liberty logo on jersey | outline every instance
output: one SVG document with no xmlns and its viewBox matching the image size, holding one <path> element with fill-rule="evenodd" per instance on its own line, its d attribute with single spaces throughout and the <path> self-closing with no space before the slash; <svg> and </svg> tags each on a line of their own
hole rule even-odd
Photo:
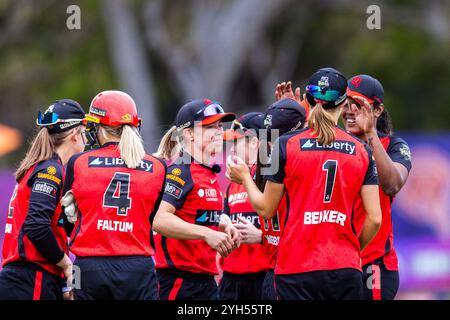
<svg viewBox="0 0 450 320">
<path fill-rule="evenodd" d="M 88 166 L 91 167 L 104 168 L 127 167 L 123 159 L 115 157 L 89 157 L 88 160 Z M 146 160 L 142 160 L 139 165 L 136 169 L 137 170 L 148 172 L 152 172 L 153 166 L 153 162 Z"/>
<path fill-rule="evenodd" d="M 337 140 L 331 144 L 324 146 L 318 143 L 317 139 L 309 138 L 311 139 L 300 139 L 300 145 L 302 151 L 334 151 L 351 155 L 356 155 L 356 144 L 350 141 Z"/>
<path fill-rule="evenodd" d="M 220 216 L 222 213 L 222 211 L 214 210 L 197 210 L 196 218 L 195 220 L 195 224 L 206 226 L 218 226 L 220 220 Z"/>
</svg>

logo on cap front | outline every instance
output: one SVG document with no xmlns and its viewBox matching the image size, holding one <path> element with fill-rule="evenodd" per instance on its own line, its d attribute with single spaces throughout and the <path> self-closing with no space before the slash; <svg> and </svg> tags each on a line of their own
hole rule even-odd
<svg viewBox="0 0 450 320">
<path fill-rule="evenodd" d="M 361 77 L 357 76 L 359 77 L 354 77 L 351 81 L 351 82 L 355 87 L 359 87 L 359 86 L 362 81 Z"/>
<path fill-rule="evenodd" d="M 329 78 L 326 76 L 322 76 L 320 80 L 318 81 L 318 85 L 321 87 L 329 87 Z"/>
</svg>

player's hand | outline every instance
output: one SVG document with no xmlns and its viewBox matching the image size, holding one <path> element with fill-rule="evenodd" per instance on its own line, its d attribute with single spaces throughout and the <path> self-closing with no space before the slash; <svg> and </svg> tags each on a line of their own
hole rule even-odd
<svg viewBox="0 0 450 320">
<path fill-rule="evenodd" d="M 251 222 L 244 218 L 240 217 L 238 217 L 239 222 L 242 222 L 234 225 L 240 232 L 242 239 L 242 243 L 249 244 L 257 244 L 261 243 L 262 239 L 262 231 L 254 226 Z"/>
<path fill-rule="evenodd" d="M 205 240 L 209 246 L 217 251 L 222 257 L 226 257 L 227 256 L 233 251 L 234 247 L 234 243 L 230 236 L 223 232 L 217 231 L 207 228 L 207 233 L 205 236 Z"/>
<path fill-rule="evenodd" d="M 243 184 L 244 180 L 250 176 L 250 172 L 248 167 L 246 163 L 239 157 L 230 155 L 227 159 L 227 174 L 232 182 L 238 183 L 239 184 Z"/>
<path fill-rule="evenodd" d="M 370 133 L 376 133 L 376 128 L 375 124 L 376 122 L 376 118 L 372 110 L 370 103 L 363 97 L 356 96 L 352 98 L 358 102 L 361 107 L 359 109 L 354 103 L 350 107 L 352 112 L 355 113 L 355 120 L 356 124 L 360 127 L 363 132 L 367 134 Z"/>
<path fill-rule="evenodd" d="M 63 299 L 66 300 L 72 300 L 74 299 L 73 292 L 73 266 L 72 262 L 69 257 L 65 254 L 64 253 L 64 257 L 56 264 L 62 269 L 66 282 L 66 286 L 62 289 L 63 291 Z"/>
<path fill-rule="evenodd" d="M 234 224 L 226 224 L 225 229 L 224 227 L 224 232 L 231 237 L 231 241 L 232 240 L 234 244 L 233 249 L 235 249 L 239 247 L 241 243 L 241 234 Z"/>
<path fill-rule="evenodd" d="M 64 212 L 67 217 L 67 219 L 70 223 L 75 224 L 77 220 L 78 214 L 78 208 L 73 194 L 72 191 L 68 191 L 61 199 L 61 205 L 64 206 Z"/>
<path fill-rule="evenodd" d="M 308 119 L 311 107 L 308 102 L 306 98 L 306 94 L 301 95 L 300 87 L 297 87 L 294 92 L 292 86 L 292 81 L 287 81 L 289 82 L 284 82 L 277 84 L 275 92 L 275 100 L 277 101 L 285 98 L 289 98 L 294 100 L 298 103 L 305 109 L 306 113 L 306 118 Z"/>
</svg>

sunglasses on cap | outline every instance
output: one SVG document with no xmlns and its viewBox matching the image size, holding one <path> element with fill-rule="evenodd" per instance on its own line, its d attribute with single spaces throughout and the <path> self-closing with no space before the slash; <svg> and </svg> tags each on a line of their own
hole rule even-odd
<svg viewBox="0 0 450 320">
<path fill-rule="evenodd" d="M 85 123 L 83 119 L 60 119 L 58 114 L 54 112 L 47 112 L 43 113 L 42 111 L 39 111 L 37 116 L 36 123 L 39 126 L 46 126 L 53 125 L 58 123 L 77 122 L 81 122 Z"/>
<path fill-rule="evenodd" d="M 329 102 L 331 101 L 335 101 L 339 99 L 340 95 L 339 91 L 335 90 L 328 90 L 316 85 L 307 85 L 306 88 L 306 92 L 316 99 Z"/>
<path fill-rule="evenodd" d="M 225 113 L 224 109 L 218 104 L 211 104 L 204 107 L 195 113 L 194 118 L 195 121 L 202 120 L 207 117 L 212 116 L 217 114 L 221 114 Z"/>
</svg>

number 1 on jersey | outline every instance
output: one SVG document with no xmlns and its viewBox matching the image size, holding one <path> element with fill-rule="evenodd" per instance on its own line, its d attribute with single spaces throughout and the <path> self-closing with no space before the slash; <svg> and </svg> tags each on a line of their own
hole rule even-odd
<svg viewBox="0 0 450 320">
<path fill-rule="evenodd" d="M 109 185 L 105 192 L 103 200 L 103 206 L 106 207 L 117 208 L 117 215 L 126 216 L 128 211 L 131 207 L 132 200 L 129 196 L 130 186 L 130 173 L 124 173 L 116 172 Z"/>
<path fill-rule="evenodd" d="M 335 182 L 336 175 L 337 169 L 337 160 L 327 160 L 323 165 L 322 170 L 327 172 L 325 187 L 324 198 L 323 203 L 327 203 L 331 202 L 332 194 Z"/>
</svg>

